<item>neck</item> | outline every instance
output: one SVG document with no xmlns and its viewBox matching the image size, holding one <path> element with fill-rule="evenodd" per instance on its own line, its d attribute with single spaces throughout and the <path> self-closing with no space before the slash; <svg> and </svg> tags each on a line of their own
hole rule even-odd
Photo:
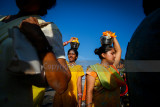
<svg viewBox="0 0 160 107">
<path fill-rule="evenodd" d="M 101 63 L 101 64 L 105 66 L 109 66 L 110 65 L 106 60 L 102 60 Z"/>
<path fill-rule="evenodd" d="M 70 66 L 71 65 L 76 64 L 75 61 L 69 61 Z"/>
</svg>

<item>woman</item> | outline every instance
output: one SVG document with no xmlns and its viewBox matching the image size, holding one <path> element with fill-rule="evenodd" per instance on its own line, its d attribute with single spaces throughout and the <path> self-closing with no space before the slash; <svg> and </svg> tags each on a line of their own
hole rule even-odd
<svg viewBox="0 0 160 107">
<path fill-rule="evenodd" d="M 77 106 L 81 107 L 82 91 L 82 76 L 84 76 L 84 72 L 82 66 L 80 65 L 78 65 L 74 62 L 77 60 L 78 56 L 78 51 L 75 49 L 69 49 L 68 52 L 68 60 L 69 58 L 68 66 L 71 72 L 71 74 L 72 76 L 70 81 L 68 85 L 68 88 L 63 94 L 59 95 L 56 93 L 54 97 L 54 101 L 53 103 L 54 107 L 77 107 Z"/>
<path fill-rule="evenodd" d="M 1 64 L 0 71 L 0 75 L 1 81 L 0 85 L 1 89 L 1 95 L 4 97 L 0 97 L 0 102 L 1 106 L 10 106 L 15 107 L 19 106 L 28 107 L 33 107 L 32 89 L 32 85 L 43 86 L 47 79 L 48 84 L 60 94 L 64 92 L 70 79 L 70 72 L 67 66 L 65 59 L 64 51 L 62 42 L 62 38 L 59 30 L 54 23 L 47 23 L 39 17 L 47 14 L 47 9 L 49 9 L 55 5 L 56 0 L 15 0 L 19 10 L 18 14 L 14 15 L 5 16 L 0 19 L 0 66 Z M 18 49 L 23 53 L 23 57 L 27 57 L 31 51 L 24 53 L 23 51 L 29 48 L 24 48 L 22 49 L 13 47 L 14 39 L 9 37 L 8 29 L 19 31 L 20 30 L 26 37 L 31 43 L 33 45 L 40 60 L 40 62 L 43 66 L 45 73 L 41 72 L 41 74 L 31 75 L 26 75 L 24 70 L 29 70 L 31 69 L 26 62 L 19 59 L 15 61 L 15 58 L 20 58 L 17 53 L 15 56 L 15 50 Z M 54 65 L 61 66 L 56 69 L 51 69 L 48 67 Z M 46 35 L 45 31 L 48 32 L 49 35 Z M 18 26 L 14 29 L 13 26 Z M 32 59 L 33 61 L 36 59 Z M 14 63 L 12 63 L 14 59 Z M 52 50 L 51 45 L 53 48 Z"/>
<path fill-rule="evenodd" d="M 114 47 L 114 49 L 112 46 L 108 45 L 102 45 L 99 49 L 95 49 L 95 54 L 98 55 L 101 60 L 101 63 L 99 64 L 92 65 L 87 68 L 86 77 L 86 106 L 89 107 L 116 107 L 120 106 L 120 86 L 124 84 L 125 84 L 123 80 L 117 72 L 119 71 L 116 68 L 119 63 L 121 56 L 121 49 L 119 44 L 116 38 L 115 37 L 113 41 Z"/>
</svg>

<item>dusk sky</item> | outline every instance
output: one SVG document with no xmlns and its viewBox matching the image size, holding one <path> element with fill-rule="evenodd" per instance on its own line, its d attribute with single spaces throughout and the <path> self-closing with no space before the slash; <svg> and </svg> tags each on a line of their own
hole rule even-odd
<svg viewBox="0 0 160 107">
<path fill-rule="evenodd" d="M 47 15 L 42 17 L 44 20 L 48 21 L 53 22 L 57 25 L 61 32 L 63 37 L 63 42 L 67 41 L 72 37 L 77 37 L 79 38 L 80 46 L 78 50 L 79 54 L 79 59 L 77 60 L 99 60 L 98 56 L 93 53 L 95 49 L 100 47 L 101 46 L 100 41 L 100 37 L 104 31 L 109 30 L 116 33 L 117 37 L 118 40 L 122 49 L 122 58 L 125 58 L 125 56 L 127 45 L 133 33 L 137 27 L 145 17 L 144 12 L 143 14 L 142 0 L 57 0 L 57 3 L 55 7 L 49 10 Z M 0 7 L 0 15 L 4 15 L 15 14 L 18 12 L 18 8 L 16 7 L 15 0 L 1 0 Z M 65 46 L 65 51 L 67 54 L 67 52 L 70 47 L 70 45 L 66 45 L 68 46 Z"/>
</svg>

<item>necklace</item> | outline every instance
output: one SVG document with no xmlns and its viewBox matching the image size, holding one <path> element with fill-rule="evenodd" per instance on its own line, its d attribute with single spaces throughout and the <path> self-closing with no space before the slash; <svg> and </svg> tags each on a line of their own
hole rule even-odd
<svg viewBox="0 0 160 107">
<path fill-rule="evenodd" d="M 69 66 L 72 67 L 76 65 L 76 63 L 72 63 L 70 64 L 69 62 Z"/>
</svg>

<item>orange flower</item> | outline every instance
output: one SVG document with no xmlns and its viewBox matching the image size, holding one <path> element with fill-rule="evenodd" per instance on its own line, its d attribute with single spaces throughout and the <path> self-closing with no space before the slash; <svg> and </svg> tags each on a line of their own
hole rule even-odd
<svg viewBox="0 0 160 107">
<path fill-rule="evenodd" d="M 110 31 L 106 31 L 102 33 L 104 34 L 101 36 L 109 36 L 113 38 L 117 37 L 116 36 L 115 33 L 114 33 Z"/>
</svg>

